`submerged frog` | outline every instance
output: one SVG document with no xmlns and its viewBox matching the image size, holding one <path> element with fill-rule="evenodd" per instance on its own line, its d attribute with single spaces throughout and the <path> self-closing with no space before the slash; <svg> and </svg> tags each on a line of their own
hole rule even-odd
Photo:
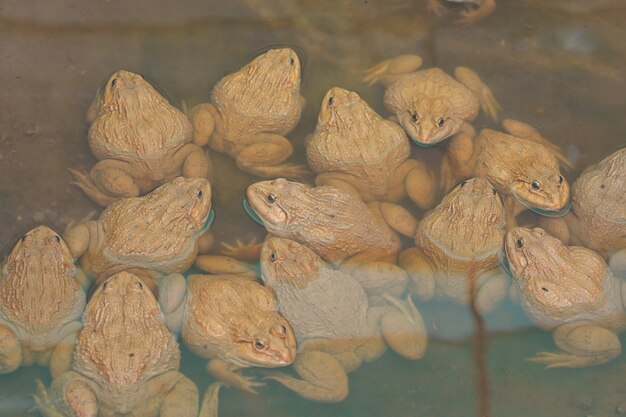
<svg viewBox="0 0 626 417">
<path fill-rule="evenodd" d="M 85 294 L 79 281 L 79 272 L 74 264 L 72 255 L 64 240 L 54 231 L 45 226 L 38 226 L 23 235 L 14 246 L 2 268 L 0 279 L 0 374 L 12 372 L 20 366 L 36 363 L 43 366 L 49 366 L 52 375 L 55 376 L 69 368 L 71 353 L 76 333 L 80 327 L 80 318 L 85 305 Z"/>
<path fill-rule="evenodd" d="M 581 367 L 605 363 L 621 354 L 621 345 L 617 332 L 626 327 L 626 314 L 623 303 L 626 286 L 614 277 L 603 260 L 595 251 L 582 247 L 565 245 L 558 239 L 547 234 L 540 228 L 529 229 L 515 228 L 508 232 L 505 239 L 505 247 L 509 268 L 516 285 L 522 306 L 529 317 L 536 325 L 545 330 L 553 330 L 554 343 L 564 351 L 556 353 L 542 352 L 530 361 L 546 364 L 548 368 L 559 367 Z"/>
<path fill-rule="evenodd" d="M 247 203 L 250 209 L 249 213 L 273 235 L 294 240 L 307 246 L 324 259 L 351 272 L 358 279 L 370 295 L 388 292 L 399 294 L 403 292 L 407 282 L 407 275 L 402 269 L 395 265 L 401 245 L 399 238 L 387 225 L 381 214 L 373 212 L 358 196 L 334 186 L 322 186 L 314 187 L 280 178 L 280 179 L 257 182 L 248 187 L 246 193 Z"/>
<path fill-rule="evenodd" d="M 282 176 L 299 177 L 308 171 L 304 166 L 283 163 L 293 152 L 292 144 L 285 136 L 298 124 L 305 99 L 300 94 L 300 61 L 297 54 L 288 48 L 270 50 L 257 57 L 240 70 L 221 79 L 212 90 L 210 102 L 197 105 L 192 109 L 192 117 L 195 141 L 208 143 L 210 148 L 218 152 L 225 153 L 236 160 L 237 166 L 245 172 L 263 177 Z"/>
<path fill-rule="evenodd" d="M 236 372 L 241 367 L 277 367 L 286 366 L 292 363 L 296 354 L 296 342 L 292 328 L 288 322 L 278 311 L 275 297 L 271 291 L 249 277 L 233 275 L 190 275 L 187 280 L 180 274 L 170 274 L 159 283 L 160 302 L 167 317 L 168 325 L 175 332 L 180 332 L 183 341 L 190 350 L 202 358 L 209 359 L 206 370 L 218 379 L 219 383 L 254 393 L 255 388 L 265 384 Z M 203 406 L 203 413 L 217 409 L 217 393 L 216 386 L 211 386 L 207 392 Z"/>
<path fill-rule="evenodd" d="M 414 142 L 421 146 L 431 146 L 458 133 L 463 133 L 463 127 L 475 119 L 481 106 L 484 112 L 492 119 L 496 121 L 499 106 L 490 89 L 483 83 L 475 72 L 465 67 L 457 67 L 455 71 L 456 80 L 438 68 L 419 70 L 422 60 L 418 55 L 404 55 L 383 61 L 368 70 L 363 80 L 369 83 L 381 82 L 386 88 L 383 105 L 390 111 Z"/>
<path fill-rule="evenodd" d="M 622 265 L 621 269 L 625 269 L 626 259 L 626 148 L 617 151 L 597 164 L 588 168 L 574 183 L 572 187 L 572 209 L 567 215 L 561 218 L 542 219 L 541 226 L 562 240 L 566 244 L 582 245 L 594 250 L 605 256 L 613 255 L 611 259 L 611 264 Z"/>
<path fill-rule="evenodd" d="M 516 215 L 525 208 L 544 216 L 563 216 L 569 209 L 569 184 L 560 171 L 559 162 L 569 167 L 569 163 L 557 147 L 544 138 L 531 126 L 515 120 L 504 120 L 503 127 L 512 134 L 508 134 L 484 128 L 475 140 L 467 143 L 457 155 L 458 159 L 454 162 L 444 159 L 442 167 L 442 183 L 446 187 L 457 179 L 472 175 L 486 178 L 493 184 L 504 201 L 508 228 L 516 226 Z"/>
<path fill-rule="evenodd" d="M 460 17 L 457 23 L 464 25 L 469 25 L 490 15 L 495 11 L 496 5 L 496 0 L 427 0 L 427 5 L 429 10 L 437 15 L 441 15 L 445 9 L 443 3 L 462 3 L 469 8 L 464 11 L 460 12 Z"/>
<path fill-rule="evenodd" d="M 44 417 L 77 416 L 193 417 L 198 415 L 198 391 L 196 385 L 179 371 L 180 353 L 178 344 L 164 322 L 164 317 L 153 294 L 142 277 L 126 271 L 121 271 L 109 277 L 96 289 L 87 306 L 83 318 L 83 328 L 78 333 L 71 371 L 62 374 L 53 380 L 49 394 L 40 382 L 35 400 Z"/>
<path fill-rule="evenodd" d="M 185 178 L 179 177 L 144 196 L 119 200 L 105 209 L 98 220 L 80 223 L 68 230 L 65 237 L 75 258 L 81 257 L 81 264 L 87 273 L 96 275 L 114 266 L 139 267 L 162 273 L 181 272 L 189 268 L 196 257 L 200 240 L 208 238 L 206 232 L 213 218 L 211 207 L 211 186 L 206 178 Z"/>
<path fill-rule="evenodd" d="M 315 401 L 332 402 L 342 401 L 348 394 L 348 373 L 358 368 L 361 364 L 378 358 L 386 349 L 386 342 L 399 354 L 408 359 L 418 359 L 423 356 L 427 343 L 427 334 L 422 318 L 409 299 L 406 303 L 391 297 L 393 305 L 370 306 L 365 292 L 357 280 L 341 271 L 333 268 L 307 247 L 291 240 L 271 236 L 264 242 L 260 259 L 263 280 L 276 294 L 280 311 L 294 327 L 299 347 L 299 351 L 293 366 L 300 379 L 281 373 L 273 372 L 266 378 L 275 380 L 304 397 Z"/>
<path fill-rule="evenodd" d="M 316 129 L 306 146 L 307 159 L 311 168 L 318 174 L 315 181 L 317 185 L 333 185 L 359 194 L 364 201 L 379 200 L 398 202 L 407 196 L 421 208 L 428 208 L 433 204 L 432 178 L 425 166 L 416 160 L 409 159 L 410 143 L 403 129 L 398 124 L 381 118 L 356 92 L 334 87 L 327 92 L 322 101 Z"/>
<path fill-rule="evenodd" d="M 415 238 L 416 247 L 404 250 L 400 255 L 400 266 L 407 270 L 415 291 L 421 299 L 428 300 L 437 295 L 444 298 L 450 298 L 461 304 L 469 304 L 472 300 L 478 310 L 484 312 L 492 310 L 505 298 L 509 286 L 508 281 L 498 267 L 505 230 L 504 208 L 501 200 L 495 189 L 486 179 L 474 178 L 463 182 L 450 192 L 437 207 L 430 212 L 420 221 Z"/>
<path fill-rule="evenodd" d="M 107 81 L 103 91 L 97 96 L 88 113 L 88 120 L 91 124 L 88 135 L 90 149 L 99 162 L 87 173 L 71 170 L 76 179 L 75 183 L 91 198 L 103 207 L 123 197 L 135 197 L 146 193 L 178 176 L 207 178 L 211 170 L 211 163 L 207 153 L 201 148 L 202 143 L 192 143 L 192 126 L 186 115 L 174 107 L 138 74 L 122 70 L 113 74 Z"/>
</svg>

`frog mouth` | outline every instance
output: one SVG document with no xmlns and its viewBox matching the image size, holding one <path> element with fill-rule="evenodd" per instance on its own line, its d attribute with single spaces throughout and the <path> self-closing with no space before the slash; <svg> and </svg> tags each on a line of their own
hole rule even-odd
<svg viewBox="0 0 626 417">
<path fill-rule="evenodd" d="M 567 203 L 563 208 L 557 210 L 543 209 L 535 206 L 523 199 L 514 192 L 513 191 L 513 195 L 519 203 L 536 214 L 547 217 L 561 217 L 565 215 L 570 211 L 571 207 L 571 203 Z"/>
<path fill-rule="evenodd" d="M 264 227 L 265 227 L 265 224 L 264 224 L 262 219 L 261 218 L 248 202 L 246 198 L 244 198 L 242 202 L 243 207 L 246 212 L 255 222 Z"/>
<path fill-rule="evenodd" d="M 215 218 L 215 210 L 211 209 L 209 212 L 205 221 L 202 228 L 201 227 L 200 234 L 201 234 L 205 232 L 209 229 L 213 222 Z"/>
<path fill-rule="evenodd" d="M 424 148 L 428 148 L 432 147 L 438 143 L 440 142 L 428 143 L 426 143 L 420 142 L 415 139 L 411 138 L 411 141 L 416 145 L 419 147 Z"/>
</svg>

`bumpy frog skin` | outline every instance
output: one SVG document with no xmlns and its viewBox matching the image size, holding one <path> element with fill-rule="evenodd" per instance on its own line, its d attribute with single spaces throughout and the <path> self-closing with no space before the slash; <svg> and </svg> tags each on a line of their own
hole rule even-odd
<svg viewBox="0 0 626 417">
<path fill-rule="evenodd" d="M 618 356 L 621 351 L 621 345 L 616 332 L 624 328 L 626 323 L 626 316 L 622 302 L 624 285 L 614 278 L 602 258 L 592 250 L 576 246 L 566 246 L 560 240 L 545 233 L 543 229 L 537 228 L 531 229 L 515 228 L 506 233 L 505 248 L 510 271 L 516 283 L 522 306 L 530 319 L 543 329 L 552 330 L 556 345 L 565 352 L 558 353 L 540 352 L 532 361 L 545 364 L 549 367 L 580 367 L 604 363 Z"/>
<path fill-rule="evenodd" d="M 357 280 L 341 271 L 333 268 L 307 247 L 294 241 L 271 236 L 264 243 L 260 258 L 263 281 L 276 293 L 279 309 L 294 327 L 299 346 L 299 352 L 293 367 L 302 380 L 276 371 L 266 378 L 276 380 L 302 396 L 315 401 L 336 402 L 343 400 L 348 395 L 348 382 L 347 373 L 359 367 L 363 361 L 371 361 L 379 357 L 386 349 L 385 341 L 398 353 L 408 359 L 418 359 L 423 356 L 427 342 L 427 335 L 422 318 L 409 299 L 406 303 L 391 297 L 392 305 L 369 307 L 367 295 Z"/>
<path fill-rule="evenodd" d="M 316 129 L 306 146 L 307 159 L 311 168 L 318 174 L 315 181 L 317 185 L 334 185 L 357 193 L 365 200 L 400 201 L 408 195 L 420 208 L 426 208 L 433 204 L 432 179 L 424 166 L 416 160 L 409 159 L 410 143 L 402 128 L 395 123 L 384 119 L 375 112 L 357 93 L 333 86 L 327 93 L 322 101 Z"/>
<path fill-rule="evenodd" d="M 611 264 L 626 265 L 626 192 L 626 147 L 614 153 L 595 165 L 587 169 L 574 183 L 572 187 L 572 210 L 565 217 L 557 219 L 542 219 L 541 226 L 545 228 L 551 233 L 560 238 L 564 243 L 585 246 L 606 256 L 614 254 L 611 258 Z"/>
<path fill-rule="evenodd" d="M 403 291 L 407 281 L 406 273 L 395 265 L 400 247 L 400 240 L 387 225 L 381 216 L 369 210 L 359 197 L 334 186 L 324 186 L 314 187 L 280 178 L 280 179 L 257 182 L 249 186 L 246 192 L 247 202 L 261 222 L 271 234 L 294 240 L 307 246 L 328 262 L 350 269 L 370 294 L 377 294 L 388 291 L 399 294 Z"/>
<path fill-rule="evenodd" d="M 288 134 L 298 123 L 305 102 L 300 93 L 300 61 L 296 53 L 288 48 L 270 50 L 257 57 L 240 70 L 221 79 L 212 90 L 210 102 L 195 106 L 192 110 L 195 141 L 208 144 L 215 151 L 227 154 L 236 160 L 238 167 L 245 172 L 264 177 L 280 176 L 299 177 L 308 171 L 304 166 L 282 163 L 293 153 L 292 145 L 284 135 Z"/>
<path fill-rule="evenodd" d="M 416 293 L 422 300 L 428 300 L 437 295 L 443 298 L 450 298 L 461 304 L 468 304 L 472 298 L 472 279 L 475 286 L 474 303 L 479 311 L 485 312 L 493 309 L 504 299 L 508 289 L 508 280 L 500 272 L 498 266 L 505 230 L 504 208 L 501 200 L 494 187 L 484 178 L 474 178 L 463 182 L 450 192 L 436 208 L 430 212 L 420 221 L 415 238 L 416 247 L 403 251 L 400 256 L 400 266 L 407 270 L 412 281 Z"/>
<path fill-rule="evenodd" d="M 85 305 L 85 294 L 77 278 L 78 272 L 69 249 L 57 233 L 45 226 L 38 226 L 22 236 L 15 245 L 2 268 L 0 279 L 0 374 L 12 372 L 21 365 L 37 364 L 49 367 L 53 377 L 68 369 L 75 334 L 81 326 L 79 320 Z"/>
<path fill-rule="evenodd" d="M 531 126 L 515 120 L 505 120 L 502 125 L 510 134 L 487 129 L 483 129 L 475 140 L 470 140 L 465 148 L 457 153 L 458 160 L 452 163 L 450 159 L 444 159 L 442 167 L 442 184 L 446 187 L 457 178 L 464 178 L 470 175 L 484 177 L 492 183 L 505 202 L 507 229 L 516 226 L 516 215 L 526 207 L 539 214 L 546 216 L 563 216 L 569 209 L 569 184 L 560 172 L 559 163 L 569 164 L 558 148 L 545 139 Z"/>
<path fill-rule="evenodd" d="M 118 265 L 150 269 L 161 273 L 182 272 L 190 267 L 198 253 L 198 240 L 206 231 L 212 219 L 211 204 L 211 186 L 206 178 L 185 178 L 179 177 L 157 189 L 145 196 L 119 200 L 105 209 L 98 220 L 81 223 L 69 229 L 65 236 L 75 258 L 82 256 L 81 263 L 87 273 L 96 275 Z"/>
<path fill-rule="evenodd" d="M 239 367 L 264 367 L 269 368 L 286 366 L 292 363 L 296 354 L 296 340 L 291 326 L 278 311 L 274 293 L 249 277 L 230 275 L 191 275 L 186 281 L 181 274 L 170 274 L 159 283 L 160 302 L 167 317 L 168 325 L 174 332 L 180 332 L 183 341 L 190 350 L 202 358 L 209 359 L 206 370 L 217 378 L 219 383 L 256 393 L 255 388 L 265 384 L 236 372 Z M 202 409 L 203 417 L 210 409 L 217 414 L 217 392 L 212 385 L 207 392 Z"/>
<path fill-rule="evenodd" d="M 99 161 L 91 170 L 89 174 L 71 169 L 76 179 L 75 183 L 91 198 L 104 207 L 122 197 L 135 197 L 146 193 L 178 176 L 206 178 L 211 170 L 211 163 L 207 153 L 197 143 L 192 143 L 192 125 L 184 114 L 175 108 L 138 74 L 122 70 L 115 73 L 110 77 L 101 93 L 97 96 L 88 113 L 88 120 L 91 124 L 88 135 L 91 151 Z"/>
<path fill-rule="evenodd" d="M 139 276 L 123 270 L 107 278 L 94 293 L 85 310 L 82 330 L 78 333 L 71 371 L 65 373 L 54 379 L 49 394 L 41 383 L 35 399 L 44 417 L 75 416 L 97 416 L 174 417 L 184 416 L 195 417 L 198 413 L 198 390 L 194 383 L 178 371 L 180 362 L 180 349 L 174 337 L 165 324 L 163 315 L 155 298 L 145 281 Z"/>
<path fill-rule="evenodd" d="M 444 140 L 458 132 L 465 123 L 473 121 L 481 105 L 483 109 L 492 119 L 496 120 L 499 106 L 489 89 L 472 70 L 464 67 L 457 67 L 455 74 L 456 80 L 437 68 L 418 70 L 423 60 L 417 55 L 403 55 L 395 58 L 383 61 L 368 70 L 363 80 L 371 84 L 380 82 L 387 87 L 384 99 L 385 106 L 394 116 L 416 144 L 424 146 L 432 145 Z"/>
</svg>

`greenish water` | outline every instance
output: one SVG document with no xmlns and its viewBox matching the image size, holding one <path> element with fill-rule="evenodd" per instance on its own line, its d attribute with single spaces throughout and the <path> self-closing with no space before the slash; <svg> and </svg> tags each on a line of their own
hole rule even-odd
<svg viewBox="0 0 626 417">
<path fill-rule="evenodd" d="M 469 27 L 454 25 L 455 16 L 433 17 L 420 0 L 327 0 L 315 1 L 261 0 L 164 2 L 104 2 L 7 0 L 0 2 L 0 149 L 0 244 L 7 252 L 17 236 L 40 222 L 62 231 L 68 221 L 99 208 L 70 183 L 69 167 L 88 169 L 96 162 L 87 148 L 84 114 L 103 78 L 119 68 L 134 71 L 157 83 L 172 101 L 193 104 L 207 100 L 213 84 L 222 76 L 238 69 L 259 51 L 275 45 L 290 45 L 300 52 L 304 61 L 302 93 L 308 101 L 299 126 L 289 136 L 296 146 L 296 157 L 303 161 L 302 139 L 314 129 L 322 96 L 333 85 L 355 90 L 383 115 L 381 87 L 368 87 L 360 81 L 362 71 L 379 60 L 408 52 L 422 55 L 426 66 L 439 66 L 450 72 L 458 64 L 475 69 L 492 89 L 503 109 L 502 115 L 528 122 L 565 150 L 576 166 L 564 175 L 572 182 L 586 166 L 601 159 L 626 143 L 626 97 L 624 88 L 626 60 L 626 4 L 622 1 L 499 0 L 495 14 Z M 269 384 L 256 396 L 225 388 L 220 399 L 220 416 L 477 416 L 477 383 L 472 321 L 468 310 L 442 303 L 419 305 L 432 338 L 424 359 L 412 363 L 390 353 L 350 374 L 350 397 L 334 406 L 305 401 L 277 384 Z M 486 317 L 488 331 L 486 363 L 490 385 L 483 387 L 493 416 L 611 416 L 626 412 L 625 364 L 623 356 L 605 365 L 585 369 L 545 370 L 539 365 L 523 361 L 541 350 L 554 351 L 551 334 L 534 329 L 517 306 L 506 304 Z M 264 235 L 263 229 L 246 216 L 240 204 L 243 190 L 255 178 L 239 173 L 229 158 L 211 153 L 216 170 L 214 231 L 218 240 Z M 0 376 L 0 416 L 23 416 L 33 409 L 34 379 L 50 380 L 46 369 L 26 366 L 9 375 Z M 182 372 L 194 380 L 202 393 L 213 380 L 204 372 L 204 363 L 183 349 Z M 485 116 L 479 116 L 474 127 L 491 126 Z M 415 150 L 439 156 L 441 149 Z"/>
</svg>

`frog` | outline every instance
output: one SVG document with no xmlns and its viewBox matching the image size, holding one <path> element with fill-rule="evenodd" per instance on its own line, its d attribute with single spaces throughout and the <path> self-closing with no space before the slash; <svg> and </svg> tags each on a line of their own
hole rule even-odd
<svg viewBox="0 0 626 417">
<path fill-rule="evenodd" d="M 314 186 L 281 178 L 253 183 L 247 188 L 244 204 L 248 213 L 272 235 L 290 239 L 306 245 L 325 260 L 357 277 L 370 296 L 377 298 L 383 294 L 400 295 L 404 292 L 408 279 L 406 272 L 396 265 L 401 242 L 398 236 L 388 225 L 379 205 L 375 205 L 371 208 L 363 202 L 359 196 L 334 186 Z"/>
<path fill-rule="evenodd" d="M 462 3 L 469 6 L 467 9 L 459 13 L 460 16 L 456 23 L 463 25 L 470 25 L 490 15 L 495 11 L 496 5 L 496 0 L 427 0 L 427 4 L 428 10 L 437 15 L 442 15 L 445 10 L 444 3 Z"/>
<path fill-rule="evenodd" d="M 569 197 L 569 183 L 561 172 L 560 167 L 572 168 L 571 164 L 558 147 L 545 138 L 529 124 L 511 119 L 506 119 L 501 124 L 507 133 L 490 129 L 482 129 L 475 139 L 469 140 L 458 155 L 464 155 L 455 161 L 444 158 L 441 165 L 442 185 L 444 189 L 456 181 L 472 176 L 484 177 L 494 185 L 504 202 L 508 229 L 517 226 L 517 215 L 527 208 L 540 216 L 559 217 L 565 215 L 570 210 Z"/>
<path fill-rule="evenodd" d="M 293 146 L 285 136 L 292 131 L 299 121 L 306 100 L 300 95 L 300 81 L 301 69 L 299 56 L 291 48 L 280 48 L 269 50 L 255 58 L 238 71 L 222 78 L 212 89 L 209 103 L 201 103 L 191 108 L 191 115 L 195 141 L 208 142 L 208 146 L 214 151 L 227 154 L 236 160 L 237 167 L 248 174 L 264 177 L 286 176 L 300 177 L 309 172 L 304 165 L 283 163 L 293 153 Z"/>
<path fill-rule="evenodd" d="M 306 154 L 309 165 L 316 174 L 315 185 L 333 185 L 359 194 L 364 201 L 379 200 L 393 202 L 399 202 L 407 196 L 421 209 L 429 208 L 434 203 L 433 180 L 432 173 L 420 162 L 410 157 L 410 144 L 407 135 L 398 124 L 384 119 L 369 106 L 358 93 L 334 86 L 325 95 L 322 101 L 316 128 L 313 134 L 306 142 Z"/>
<path fill-rule="evenodd" d="M 73 183 L 83 190 L 93 201 L 105 207 L 119 199 L 140 196 L 181 175 L 190 178 L 209 178 L 212 174 L 212 166 L 210 158 L 202 143 L 194 141 L 192 124 L 184 113 L 170 104 L 156 89 L 139 74 L 121 69 L 110 76 L 88 110 L 87 119 L 89 124 L 88 141 L 91 151 L 98 161 L 88 173 L 80 170 L 69 169 L 75 178 Z"/>
<path fill-rule="evenodd" d="M 299 347 L 293 367 L 299 378 L 277 371 L 269 373 L 265 379 L 275 380 L 305 398 L 321 402 L 341 402 L 349 393 L 348 373 L 358 368 L 362 363 L 375 360 L 385 352 L 388 345 L 404 359 L 415 360 L 422 358 L 425 352 L 428 338 L 423 319 L 409 298 L 405 301 L 389 296 L 387 305 L 371 306 L 368 297 L 358 280 L 324 261 L 314 251 L 295 241 L 274 236 L 266 239 L 261 250 L 260 260 L 262 281 L 276 293 L 279 310 L 293 326 Z"/>
<path fill-rule="evenodd" d="M 404 249 L 399 256 L 399 265 L 406 270 L 410 278 L 413 291 L 420 300 L 427 301 L 436 298 L 451 300 L 462 305 L 473 304 L 480 313 L 487 313 L 494 310 L 507 296 L 509 287 L 509 280 L 499 267 L 505 230 L 505 215 L 503 203 L 495 188 L 488 180 L 478 177 L 463 181 L 447 194 L 440 204 L 422 218 L 414 235 L 415 247 Z"/>
<path fill-rule="evenodd" d="M 626 315 L 623 302 L 626 284 L 614 277 L 603 258 L 593 250 L 579 246 L 568 246 L 538 227 L 531 229 L 518 227 L 508 231 L 505 238 L 505 268 L 509 271 L 515 283 L 515 296 L 530 319 L 541 329 L 552 332 L 555 344 L 561 350 L 557 352 L 540 352 L 529 361 L 544 364 L 548 368 L 578 368 L 606 363 L 620 355 L 622 347 L 617 333 L 626 327 Z"/>
<path fill-rule="evenodd" d="M 454 78 L 439 68 L 420 69 L 423 61 L 419 55 L 400 55 L 400 56 L 382 61 L 366 71 L 363 80 L 371 85 L 379 82 L 385 87 L 384 102 L 385 107 L 404 129 L 415 144 L 421 146 L 432 146 L 453 136 L 455 137 L 449 146 L 454 149 L 457 136 L 461 136 L 478 114 L 480 107 L 492 120 L 497 121 L 500 107 L 491 90 L 472 69 L 460 66 L 455 69 Z"/>
<path fill-rule="evenodd" d="M 48 367 L 53 377 L 68 369 L 76 333 L 80 327 L 80 318 L 87 302 L 80 271 L 75 265 L 68 246 L 58 233 L 46 226 L 40 225 L 23 234 L 15 244 L 2 267 L 0 278 L 0 375 L 15 371 L 19 366 L 35 364 Z"/>
<path fill-rule="evenodd" d="M 53 379 L 49 390 L 39 381 L 35 401 L 43 417 L 80 416 L 197 417 L 199 396 L 197 386 L 179 371 L 180 361 L 180 348 L 174 336 L 166 326 L 164 316 L 145 276 L 123 270 L 106 277 L 94 292 L 87 304 L 83 318 L 83 327 L 78 333 L 70 370 Z"/>
<path fill-rule="evenodd" d="M 186 271 L 193 263 L 203 240 L 211 240 L 212 236 L 208 230 L 214 217 L 211 201 L 211 186 L 207 178 L 190 178 L 179 177 L 161 186 L 145 196 L 121 199 L 104 209 L 97 220 L 84 219 L 76 224 L 71 224 L 64 236 L 74 257 L 79 258 L 84 271 L 91 276 L 96 276 L 112 268 L 121 266 L 142 268 L 153 270 L 156 279 L 161 274 Z"/>
<path fill-rule="evenodd" d="M 626 272 L 626 195 L 624 191 L 626 187 L 626 148 L 621 148 L 598 163 L 588 167 L 572 185 L 571 202 L 571 211 L 561 218 L 542 218 L 539 225 L 551 234 L 560 238 L 564 243 L 588 247 L 609 259 L 609 263 L 614 271 Z"/>
<path fill-rule="evenodd" d="M 210 275 L 192 274 L 186 279 L 180 274 L 174 273 L 169 275 L 159 282 L 159 301 L 166 316 L 168 327 L 180 336 L 186 347 L 195 354 L 207 360 L 206 370 L 218 380 L 206 390 L 200 416 L 217 416 L 218 402 L 218 391 L 222 384 L 256 394 L 256 389 L 265 383 L 239 373 L 239 368 L 254 367 L 275 368 L 289 365 L 295 360 L 297 346 L 294 332 L 290 324 L 278 311 L 275 297 L 271 290 L 257 282 L 252 276 L 235 274 L 221 275 Z"/>
</svg>

